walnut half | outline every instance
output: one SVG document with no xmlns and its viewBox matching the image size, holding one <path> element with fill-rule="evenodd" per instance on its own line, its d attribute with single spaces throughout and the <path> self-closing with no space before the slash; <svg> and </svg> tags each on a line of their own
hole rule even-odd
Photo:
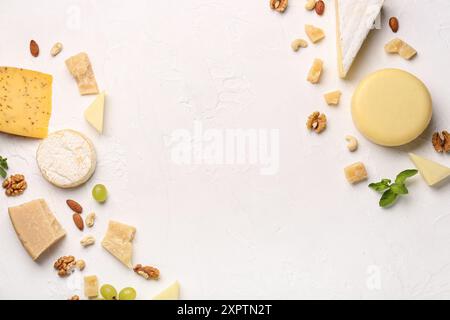
<svg viewBox="0 0 450 320">
<path fill-rule="evenodd" d="M 446 131 L 441 132 L 443 133 L 437 132 L 435 132 L 432 137 L 432 142 L 433 146 L 437 152 L 442 153 L 446 153 L 450 152 L 450 133 Z"/>
<path fill-rule="evenodd" d="M 158 280 L 160 275 L 160 271 L 156 268 L 149 266 L 142 266 L 141 264 L 137 264 L 133 269 L 137 274 L 143 277 L 147 280 L 153 279 L 154 280 Z"/>
<path fill-rule="evenodd" d="M 270 0 L 270 5 L 271 9 L 272 9 L 281 13 L 285 11 L 287 8 L 288 4 L 288 0 Z"/>
<path fill-rule="evenodd" d="M 313 130 L 317 133 L 319 134 L 325 130 L 327 126 L 327 118 L 325 114 L 321 114 L 320 112 L 313 112 L 308 118 L 306 125 L 309 130 Z"/>
</svg>

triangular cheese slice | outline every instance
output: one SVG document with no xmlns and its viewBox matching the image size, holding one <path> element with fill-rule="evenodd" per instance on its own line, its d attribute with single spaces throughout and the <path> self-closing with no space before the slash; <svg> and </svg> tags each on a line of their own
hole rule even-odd
<svg viewBox="0 0 450 320">
<path fill-rule="evenodd" d="M 105 92 L 102 92 L 102 93 L 98 95 L 92 104 L 86 109 L 85 114 L 85 119 L 89 122 L 87 123 L 91 124 L 101 135 L 103 131 L 104 117 L 105 94 Z"/>
<path fill-rule="evenodd" d="M 119 222 L 114 221 L 110 221 L 109 223 L 107 232 L 101 244 L 106 250 L 120 261 L 126 266 L 131 269 L 133 266 L 132 261 L 133 247 L 132 243 L 136 232 L 136 228 Z"/>
<path fill-rule="evenodd" d="M 416 155 L 411 153 L 410 156 L 411 159 L 429 186 L 434 186 L 441 182 L 450 177 L 450 168 L 447 167 L 435 162 Z"/>
<path fill-rule="evenodd" d="M 338 63 L 340 77 L 345 78 L 365 40 L 373 26 L 376 19 L 380 13 L 384 0 L 335 0 L 336 8 L 336 19 L 337 41 Z"/>
<path fill-rule="evenodd" d="M 180 286 L 177 280 L 175 283 L 174 283 L 166 289 L 159 294 L 152 299 L 154 300 L 179 300 Z"/>
</svg>

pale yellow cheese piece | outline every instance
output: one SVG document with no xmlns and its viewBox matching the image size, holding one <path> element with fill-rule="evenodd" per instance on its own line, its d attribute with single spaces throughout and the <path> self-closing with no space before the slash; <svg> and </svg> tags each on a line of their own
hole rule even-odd
<svg viewBox="0 0 450 320">
<path fill-rule="evenodd" d="M 32 258 L 33 260 L 37 260 L 45 251 L 64 237 L 66 233 L 43 199 L 39 199 L 21 205 L 16 207 L 12 207 L 8 209 L 11 221 L 16 232 L 24 247 Z"/>
<path fill-rule="evenodd" d="M 102 246 L 110 253 L 120 261 L 126 266 L 131 269 L 133 267 L 132 262 L 133 247 L 132 242 L 134 238 L 136 230 L 134 227 L 114 221 L 110 221 L 107 232 L 102 242 Z"/>
<path fill-rule="evenodd" d="M 315 84 L 319 83 L 322 74 L 323 68 L 323 61 L 320 59 L 315 59 L 311 68 L 308 74 L 307 81 L 312 82 L 310 83 Z"/>
<path fill-rule="evenodd" d="M 179 300 L 180 292 L 180 286 L 178 281 L 177 281 L 153 298 L 153 300 Z"/>
<path fill-rule="evenodd" d="M 84 114 L 86 119 L 90 125 L 91 125 L 101 134 L 103 133 L 104 117 L 105 96 L 105 92 L 102 92 L 102 93 L 98 95 L 94 101 L 86 110 Z"/>
<path fill-rule="evenodd" d="M 85 276 L 84 279 L 84 293 L 87 298 L 94 298 L 98 297 L 99 285 L 97 276 L 93 275 L 91 276 Z"/>
<path fill-rule="evenodd" d="M 45 138 L 48 133 L 48 127 L 52 110 L 52 76 L 47 74 L 29 70 L 7 67 L 0 67 L 0 131 L 11 134 L 34 138 Z"/>
<path fill-rule="evenodd" d="M 412 59 L 413 57 L 417 55 L 417 51 L 411 46 L 402 40 L 398 38 L 396 38 L 388 42 L 385 46 L 385 51 L 388 53 L 394 54 L 398 54 L 405 59 L 408 60 Z"/>
<path fill-rule="evenodd" d="M 450 168 L 433 161 L 416 155 L 410 152 L 410 157 L 413 162 L 420 173 L 429 186 L 434 186 L 442 182 L 450 177 Z"/>
<path fill-rule="evenodd" d="M 325 34 L 323 30 L 319 28 L 312 25 L 305 25 L 305 32 L 309 38 L 312 43 L 316 43 L 320 41 L 325 38 Z"/>
<path fill-rule="evenodd" d="M 70 72 L 77 82 L 80 94 L 83 95 L 98 94 L 99 92 L 97 84 L 91 63 L 89 58 L 86 53 L 80 53 L 66 60 L 66 65 Z"/>
<path fill-rule="evenodd" d="M 373 142 L 380 145 L 392 147 L 406 144 L 416 139 L 428 126 L 432 117 L 432 100 L 429 92 L 425 85 L 416 77 L 408 72 L 397 69 L 384 69 L 371 74 L 363 80 L 361 82 L 354 93 L 352 101 L 352 114 L 355 125 L 364 136 Z"/>
<path fill-rule="evenodd" d="M 325 94 L 324 96 L 325 100 L 328 105 L 337 105 L 339 104 L 342 93 L 342 92 L 338 90 L 336 91 L 330 92 Z"/>
<path fill-rule="evenodd" d="M 349 183 L 354 184 L 358 183 L 367 179 L 368 177 L 367 171 L 364 164 L 362 162 L 358 162 L 349 166 L 344 169 L 345 175 Z"/>
</svg>

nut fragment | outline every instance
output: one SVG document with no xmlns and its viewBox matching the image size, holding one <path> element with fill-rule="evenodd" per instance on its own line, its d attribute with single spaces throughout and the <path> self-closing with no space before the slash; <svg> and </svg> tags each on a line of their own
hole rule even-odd
<svg viewBox="0 0 450 320">
<path fill-rule="evenodd" d="M 83 210 L 80 204 L 77 202 L 73 200 L 69 199 L 70 200 L 66 200 L 66 202 L 70 209 L 75 212 L 81 214 Z"/>
<path fill-rule="evenodd" d="M 31 40 L 29 46 L 31 55 L 34 57 L 38 57 L 39 55 L 39 47 L 36 41 L 35 40 Z"/>
<path fill-rule="evenodd" d="M 320 41 L 325 38 L 325 34 L 323 30 L 319 28 L 312 25 L 305 25 L 305 31 L 312 43 L 316 43 Z"/>
<path fill-rule="evenodd" d="M 300 48 L 304 48 L 308 47 L 308 44 L 306 40 L 302 39 L 297 39 L 292 42 L 291 47 L 293 50 L 293 51 L 297 52 Z"/>
<path fill-rule="evenodd" d="M 320 59 L 315 59 L 311 68 L 308 74 L 307 81 L 312 82 L 310 83 L 315 84 L 319 83 L 322 74 L 323 68 L 323 61 Z"/>
<path fill-rule="evenodd" d="M 307 0 L 306 4 L 305 5 L 305 9 L 309 11 L 311 11 L 315 9 L 316 4 L 316 0 Z"/>
<path fill-rule="evenodd" d="M 325 5 L 324 1 L 320 0 L 316 2 L 315 6 L 315 10 L 317 14 L 321 16 L 322 15 L 324 14 L 325 9 Z"/>
<path fill-rule="evenodd" d="M 320 112 L 313 112 L 308 118 L 307 123 L 306 125 L 309 130 L 313 130 L 317 133 L 319 134 L 325 130 L 327 125 L 327 119 L 325 114 L 321 114 Z"/>
<path fill-rule="evenodd" d="M 270 5 L 271 9 L 275 10 L 281 13 L 285 11 L 288 5 L 288 0 L 270 0 Z"/>
<path fill-rule="evenodd" d="M 51 50 L 51 52 L 50 52 L 53 57 L 57 56 L 61 51 L 62 51 L 63 47 L 62 43 L 58 42 L 56 43 L 55 43 Z"/>
<path fill-rule="evenodd" d="M 84 223 L 82 218 L 80 214 L 76 213 L 73 216 L 73 220 L 77 228 L 81 231 L 83 231 L 84 227 Z"/>
<path fill-rule="evenodd" d="M 76 263 L 76 268 L 81 271 L 83 271 L 84 270 L 86 265 L 84 260 L 77 260 Z"/>
<path fill-rule="evenodd" d="M 58 270 L 58 274 L 60 277 L 64 277 L 70 275 L 73 271 L 74 268 L 76 264 L 74 256 L 64 256 L 59 258 L 59 259 L 55 261 L 54 266 L 55 269 Z"/>
<path fill-rule="evenodd" d="M 24 192 L 27 188 L 27 183 L 25 179 L 24 175 L 19 174 L 15 174 L 3 181 L 2 186 L 5 190 L 5 194 L 8 196 L 18 196 L 24 193 Z"/>
<path fill-rule="evenodd" d="M 355 137 L 348 135 L 347 137 L 346 135 L 346 140 L 348 143 L 347 147 L 350 152 L 355 152 L 358 148 L 358 141 Z"/>
<path fill-rule="evenodd" d="M 437 152 L 442 153 L 446 153 L 450 152 L 450 133 L 446 131 L 442 131 L 444 132 L 435 132 L 432 137 L 432 142 L 433 146 Z"/>
<path fill-rule="evenodd" d="M 96 214 L 93 212 L 89 214 L 88 215 L 85 220 L 86 226 L 90 228 L 94 226 L 95 221 L 96 217 Z"/>
<path fill-rule="evenodd" d="M 154 280 L 158 280 L 160 275 L 160 271 L 156 268 L 149 266 L 142 266 L 141 264 L 137 264 L 133 269 L 136 273 L 148 280 L 152 279 Z"/>
<path fill-rule="evenodd" d="M 388 42 L 385 46 L 385 51 L 388 53 L 394 54 L 398 54 L 405 59 L 408 60 L 412 59 L 417 53 L 417 51 L 412 47 L 408 44 L 402 40 L 398 38 L 396 38 Z"/>
<path fill-rule="evenodd" d="M 72 297 L 67 300 L 72 300 L 77 301 L 75 300 L 80 300 L 80 297 L 77 295 L 73 295 Z"/>
<path fill-rule="evenodd" d="M 397 18 L 395 17 L 391 17 L 389 20 L 389 25 L 391 29 L 394 33 L 397 33 L 399 29 L 399 22 Z"/>
<path fill-rule="evenodd" d="M 80 242 L 80 243 L 83 247 L 87 247 L 92 245 L 95 244 L 95 238 L 92 236 L 87 236 L 83 238 L 82 238 Z"/>
</svg>

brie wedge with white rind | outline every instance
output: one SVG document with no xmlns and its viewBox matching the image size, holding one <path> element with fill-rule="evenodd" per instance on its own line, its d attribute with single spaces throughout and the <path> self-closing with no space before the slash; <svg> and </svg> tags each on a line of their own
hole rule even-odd
<svg viewBox="0 0 450 320">
<path fill-rule="evenodd" d="M 450 168 L 433 161 L 416 155 L 410 152 L 410 157 L 413 162 L 420 173 L 429 186 L 434 186 L 442 182 L 450 177 Z"/>
<path fill-rule="evenodd" d="M 96 165 L 96 153 L 92 142 L 82 134 L 73 130 L 61 130 L 51 134 L 44 140 L 40 144 L 37 151 L 37 162 L 41 172 L 45 179 L 54 185 L 61 188 L 73 188 L 81 185 L 88 181 L 95 171 Z"/>
<path fill-rule="evenodd" d="M 180 286 L 178 281 L 177 281 L 164 290 L 159 294 L 152 299 L 154 300 L 179 300 L 180 290 Z"/>
<path fill-rule="evenodd" d="M 133 226 L 131 226 L 114 221 L 110 221 L 107 232 L 102 242 L 102 246 L 111 254 L 124 264 L 126 266 L 131 269 L 133 267 L 132 262 L 133 247 L 132 242 L 134 238 L 136 230 Z"/>
<path fill-rule="evenodd" d="M 379 15 L 384 2 L 384 0 L 335 0 L 336 8 L 337 51 L 338 53 L 338 60 L 339 74 L 341 78 L 345 78 L 365 40 L 373 26 L 376 19 Z"/>
</svg>

